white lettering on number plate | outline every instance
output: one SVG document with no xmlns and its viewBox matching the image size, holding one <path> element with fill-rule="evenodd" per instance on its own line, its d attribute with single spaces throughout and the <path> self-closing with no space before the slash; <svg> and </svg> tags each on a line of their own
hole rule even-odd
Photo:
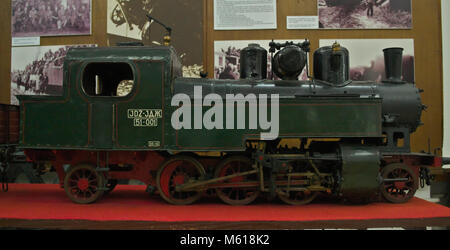
<svg viewBox="0 0 450 250">
<path fill-rule="evenodd" d="M 162 118 L 162 110 L 160 109 L 129 109 L 127 113 L 128 119 L 133 119 L 133 126 L 136 127 L 158 127 L 158 120 Z"/>
<path fill-rule="evenodd" d="M 152 148 L 156 148 L 161 146 L 160 141 L 149 141 L 148 143 L 148 147 Z"/>
</svg>

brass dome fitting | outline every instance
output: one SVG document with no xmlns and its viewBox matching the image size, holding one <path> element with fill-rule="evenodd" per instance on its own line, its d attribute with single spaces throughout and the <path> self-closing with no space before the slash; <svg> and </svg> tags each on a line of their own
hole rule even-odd
<svg viewBox="0 0 450 250">
<path fill-rule="evenodd" d="M 164 46 L 170 46 L 171 42 L 171 36 L 164 36 Z"/>
<path fill-rule="evenodd" d="M 334 52 L 336 52 L 341 50 L 341 45 L 336 41 L 332 46 L 333 53 Z"/>
</svg>

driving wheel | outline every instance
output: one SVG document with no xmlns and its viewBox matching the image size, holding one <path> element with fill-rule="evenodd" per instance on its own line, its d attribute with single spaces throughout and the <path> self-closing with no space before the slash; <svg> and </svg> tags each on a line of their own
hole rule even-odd
<svg viewBox="0 0 450 250">
<path fill-rule="evenodd" d="M 258 181 L 258 173 L 242 176 L 237 176 L 233 178 L 219 182 L 225 184 L 235 184 L 237 187 L 216 188 L 216 193 L 221 200 L 226 203 L 232 205 L 246 205 L 251 203 L 259 196 L 260 192 L 259 186 L 246 187 L 245 183 L 250 181 L 254 183 Z M 246 157 L 242 156 L 234 156 L 236 157 L 231 157 L 224 160 L 217 166 L 215 173 L 215 178 L 218 178 L 227 176 L 234 175 L 253 170 L 251 160 Z M 240 183 L 245 185 L 243 187 L 239 187 Z"/>
<path fill-rule="evenodd" d="M 311 191 L 307 189 L 307 185 L 290 185 L 290 183 L 297 181 L 303 181 L 307 182 L 312 181 L 305 176 L 291 176 L 289 179 L 289 173 L 298 173 L 296 174 L 304 173 L 308 173 L 310 174 L 314 172 L 309 165 L 298 165 L 288 164 L 292 171 L 288 172 L 287 170 L 280 173 L 281 174 L 277 177 L 277 181 L 285 184 L 277 187 L 277 195 L 280 200 L 287 204 L 294 205 L 304 205 L 309 203 L 313 201 L 320 193 L 316 191 Z"/>
<path fill-rule="evenodd" d="M 194 158 L 187 156 L 175 156 L 167 161 L 159 168 L 156 181 L 158 190 L 162 198 L 168 202 L 175 205 L 186 205 L 191 204 L 200 199 L 203 193 L 203 190 L 181 191 L 177 191 L 175 186 L 191 183 L 197 180 L 203 179 L 205 175 L 205 171 L 202 165 Z"/>
</svg>

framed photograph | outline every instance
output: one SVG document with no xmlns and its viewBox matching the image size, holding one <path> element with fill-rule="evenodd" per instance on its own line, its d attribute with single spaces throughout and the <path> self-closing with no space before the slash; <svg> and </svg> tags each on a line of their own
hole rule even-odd
<svg viewBox="0 0 450 250">
<path fill-rule="evenodd" d="M 257 44 L 268 51 L 267 79 L 272 79 L 272 60 L 271 55 L 269 52 L 269 43 L 273 40 L 231 40 L 227 41 L 214 41 L 214 79 L 240 79 L 240 54 L 242 49 L 246 48 L 250 44 Z M 296 43 L 300 43 L 304 42 L 304 39 L 300 39 L 296 40 L 274 40 L 278 43 L 283 43 L 287 41 Z M 306 80 L 307 78 L 306 66 L 304 70 L 299 77 L 299 80 Z M 274 75 L 275 81 L 280 79 Z"/>
<path fill-rule="evenodd" d="M 12 26 L 11 28 L 13 37 L 30 37 L 53 36 L 86 35 L 91 35 L 91 21 L 92 17 L 91 8 L 91 0 L 12 0 Z"/>
<path fill-rule="evenodd" d="M 415 81 L 414 52 L 414 39 L 320 39 L 320 46 L 331 46 L 336 41 L 343 47 L 348 49 L 350 56 L 350 79 L 357 81 L 373 81 L 380 82 L 386 79 L 384 57 L 383 49 L 393 47 L 398 47 L 403 48 L 402 79 L 407 82 L 414 83 Z"/>
<path fill-rule="evenodd" d="M 144 40 L 147 35 L 146 33 L 145 26 L 149 26 L 146 15 L 152 13 L 152 6 L 151 1 L 147 1 L 111 0 L 107 0 L 107 33 L 110 34 L 129 38 L 137 40 Z"/>
<path fill-rule="evenodd" d="M 319 28 L 326 29 L 412 29 L 412 0 L 318 0 Z"/>
<path fill-rule="evenodd" d="M 203 1 L 168 0 L 107 0 L 107 22 L 108 46 L 114 46 L 119 43 L 130 42 L 140 42 L 146 45 L 159 45 L 163 44 L 163 39 L 167 34 L 167 30 L 161 25 L 156 22 L 158 21 L 172 29 L 171 44 L 176 50 L 182 60 L 184 76 L 189 77 L 199 77 L 200 73 L 203 69 Z M 150 15 L 155 20 L 150 20 L 146 15 Z"/>
<path fill-rule="evenodd" d="M 18 100 L 15 95 L 47 95 L 58 96 L 62 95 L 63 87 L 63 65 L 65 57 L 69 49 L 73 47 L 96 47 L 96 45 L 72 45 L 68 46 L 46 46 L 24 47 L 12 47 L 11 74 L 11 104 L 18 105 Z"/>
</svg>

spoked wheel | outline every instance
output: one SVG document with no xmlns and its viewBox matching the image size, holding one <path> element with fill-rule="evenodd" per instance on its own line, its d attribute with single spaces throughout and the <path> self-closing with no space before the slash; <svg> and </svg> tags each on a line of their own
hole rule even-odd
<svg viewBox="0 0 450 250">
<path fill-rule="evenodd" d="M 385 167 L 382 171 L 382 179 L 399 179 L 399 181 L 385 181 L 381 186 L 381 192 L 384 198 L 389 201 L 393 203 L 404 203 L 411 199 L 414 195 L 418 187 L 418 178 L 408 166 L 401 164 L 392 164 Z M 400 179 L 408 179 L 405 181 Z"/>
<path fill-rule="evenodd" d="M 304 205 L 309 203 L 313 201 L 320 193 L 316 191 L 311 191 L 307 189 L 305 185 L 291 185 L 287 186 L 288 182 L 303 181 L 308 181 L 307 177 L 301 176 L 292 176 L 289 180 L 287 172 L 280 175 L 277 179 L 277 181 L 282 182 L 286 184 L 277 188 L 277 195 L 281 201 L 287 204 L 294 205 Z M 308 167 L 293 166 L 292 165 L 293 169 L 292 173 L 311 173 Z M 304 190 L 297 190 L 302 189 Z"/>
<path fill-rule="evenodd" d="M 246 205 L 251 203 L 259 196 L 260 192 L 259 185 L 254 187 L 238 187 L 216 188 L 216 192 L 219 198 L 224 202 L 231 205 Z M 217 166 L 215 173 L 215 178 L 218 178 L 237 174 L 253 170 L 251 160 L 246 157 L 240 156 L 234 156 L 236 157 L 231 157 L 224 160 Z M 258 182 L 258 173 L 242 176 L 237 176 L 231 179 L 225 180 L 218 183 L 229 184 L 236 184 L 237 187 L 240 184 L 245 184 L 245 182 Z"/>
<path fill-rule="evenodd" d="M 291 191 L 283 193 L 279 192 L 278 195 L 279 199 L 288 204 L 293 205 L 303 205 L 307 204 L 311 202 L 316 198 L 319 193 L 306 190 L 304 191 Z"/>
<path fill-rule="evenodd" d="M 205 175 L 205 171 L 202 165 L 194 158 L 186 156 L 175 156 L 164 163 L 157 172 L 157 188 L 162 198 L 168 202 L 175 205 L 186 205 L 191 204 L 201 198 L 203 191 L 176 191 L 176 186 L 188 183 L 196 180 L 203 179 Z"/>
<path fill-rule="evenodd" d="M 64 188 L 67 195 L 73 202 L 81 204 L 87 204 L 92 203 L 96 201 L 103 195 L 104 191 L 98 190 L 103 187 L 105 179 L 103 175 L 95 171 L 95 168 L 91 165 L 86 164 L 82 164 L 74 167 L 69 170 L 66 175 L 64 181 Z"/>
</svg>

